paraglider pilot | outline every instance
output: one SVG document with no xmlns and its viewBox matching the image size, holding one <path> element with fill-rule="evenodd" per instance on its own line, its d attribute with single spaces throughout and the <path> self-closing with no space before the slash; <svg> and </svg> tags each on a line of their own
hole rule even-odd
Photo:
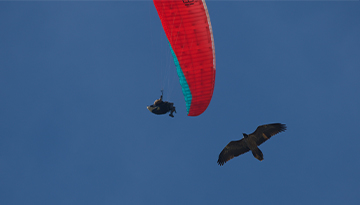
<svg viewBox="0 0 360 205">
<path fill-rule="evenodd" d="M 163 96 L 163 91 L 161 91 L 162 93 L 161 97 L 155 101 L 153 105 L 147 106 L 147 109 L 151 112 L 158 115 L 165 114 L 168 112 L 170 112 L 169 116 L 174 117 L 173 112 L 177 113 L 176 112 L 175 107 L 172 105 L 175 103 L 171 103 L 166 101 L 165 102 L 162 100 Z"/>
</svg>

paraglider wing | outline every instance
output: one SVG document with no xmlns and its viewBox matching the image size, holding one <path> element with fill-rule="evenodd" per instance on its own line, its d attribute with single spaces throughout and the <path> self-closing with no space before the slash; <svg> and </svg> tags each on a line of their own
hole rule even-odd
<svg viewBox="0 0 360 205">
<path fill-rule="evenodd" d="M 215 75 L 216 71 L 215 62 L 215 50 L 211 24 L 206 5 L 204 0 L 153 0 L 170 45 L 170 49 L 173 56 L 186 104 L 188 116 L 197 116 L 203 113 L 210 103 L 213 93 L 215 81 Z"/>
</svg>

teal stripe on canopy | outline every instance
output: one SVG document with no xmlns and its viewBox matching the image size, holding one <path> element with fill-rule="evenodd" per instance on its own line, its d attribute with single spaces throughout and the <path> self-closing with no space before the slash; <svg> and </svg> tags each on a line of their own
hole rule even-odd
<svg viewBox="0 0 360 205">
<path fill-rule="evenodd" d="M 189 110 L 191 105 L 192 95 L 189 87 L 185 77 L 183 73 L 176 55 L 172 48 L 170 42 L 169 44 L 172 55 L 174 59 L 175 64 L 179 78 L 185 100 L 186 105 L 187 113 L 189 113 Z"/>
</svg>

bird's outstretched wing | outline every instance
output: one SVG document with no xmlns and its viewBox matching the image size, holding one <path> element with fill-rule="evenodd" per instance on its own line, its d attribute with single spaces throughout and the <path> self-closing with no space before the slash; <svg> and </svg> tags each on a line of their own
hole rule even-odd
<svg viewBox="0 0 360 205">
<path fill-rule="evenodd" d="M 269 124 L 258 126 L 255 132 L 251 133 L 249 136 L 250 139 L 255 140 L 258 146 L 262 144 L 264 142 L 269 139 L 273 136 L 277 134 L 286 130 L 286 126 L 285 124 L 277 123 L 272 123 L 274 124 Z"/>
<path fill-rule="evenodd" d="M 225 163 L 231 159 L 240 155 L 250 150 L 247 146 L 244 140 L 245 139 L 243 139 L 236 141 L 232 141 L 223 149 L 219 155 L 219 157 L 217 163 L 221 166 Z"/>
</svg>

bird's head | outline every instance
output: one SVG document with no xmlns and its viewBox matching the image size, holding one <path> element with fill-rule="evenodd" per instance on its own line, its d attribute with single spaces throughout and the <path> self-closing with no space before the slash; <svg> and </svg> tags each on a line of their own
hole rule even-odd
<svg viewBox="0 0 360 205">
<path fill-rule="evenodd" d="M 156 109 L 156 106 L 152 105 L 148 106 L 147 105 L 147 109 L 151 112 L 155 109 Z"/>
<path fill-rule="evenodd" d="M 244 138 L 247 138 L 249 136 L 247 134 L 243 133 Z"/>
</svg>

